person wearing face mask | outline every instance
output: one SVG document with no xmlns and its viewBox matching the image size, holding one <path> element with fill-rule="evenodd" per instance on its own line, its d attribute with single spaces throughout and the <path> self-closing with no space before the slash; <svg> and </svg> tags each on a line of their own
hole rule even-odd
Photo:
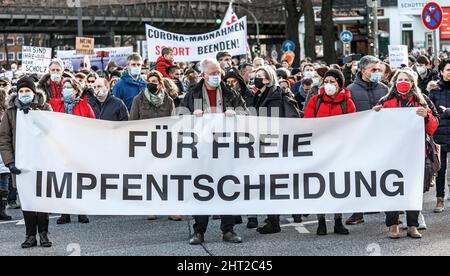
<svg viewBox="0 0 450 276">
<path fill-rule="evenodd" d="M 219 52 L 216 57 L 216 58 L 220 65 L 222 71 L 226 73 L 227 72 L 232 68 L 232 55 L 227 52 Z M 224 76 L 223 74 L 222 77 Z"/>
<path fill-rule="evenodd" d="M 43 76 L 40 80 L 38 84 L 38 89 L 44 91 L 46 94 L 46 99 L 48 102 L 52 99 L 58 99 L 62 97 L 62 92 L 63 86 L 62 84 L 65 78 L 75 78 L 69 73 L 64 71 L 64 64 L 62 60 L 58 59 L 53 59 L 49 66 L 49 73 Z"/>
<path fill-rule="evenodd" d="M 182 70 L 177 66 L 172 66 L 168 68 L 168 73 L 170 77 L 170 78 L 177 86 L 179 91 L 178 91 L 180 95 L 184 94 L 186 92 L 183 84 L 181 80 L 183 76 Z"/>
<path fill-rule="evenodd" d="M 94 118 L 95 120 L 95 115 L 91 107 L 88 103 L 86 99 L 79 98 L 82 92 L 80 85 L 75 79 L 65 79 L 63 82 L 62 98 L 58 99 L 53 99 L 49 102 L 54 112 L 64 113 L 88 118 Z"/>
<path fill-rule="evenodd" d="M 417 115 L 424 118 L 425 129 L 427 137 L 432 137 L 438 128 L 438 121 L 434 114 L 438 111 L 433 112 L 434 106 L 432 102 L 428 99 L 426 95 L 423 95 L 417 85 L 417 77 L 412 69 L 404 69 L 397 71 L 392 80 L 392 87 L 390 90 L 389 94 L 382 98 L 377 106 L 373 107 L 375 111 L 379 111 L 383 108 L 393 108 L 418 107 Z M 422 236 L 418 231 L 420 224 L 425 225 L 425 222 L 419 211 L 406 211 L 406 222 L 408 230 L 407 235 L 412 238 L 417 239 L 423 238 Z M 399 227 L 399 212 L 386 212 L 386 226 L 389 227 L 389 238 L 394 239 L 400 238 Z M 419 215 L 420 217 L 423 223 L 420 223 Z M 425 187 L 428 185 L 425 182 Z M 427 156 L 429 151 L 427 149 Z M 430 177 L 426 178 L 424 179 L 430 179 Z"/>
<path fill-rule="evenodd" d="M 95 100 L 91 106 L 95 114 L 96 119 L 111 121 L 129 121 L 129 114 L 127 109 L 123 101 L 113 96 L 110 92 L 109 83 L 105 78 L 98 78 L 94 84 L 94 90 Z"/>
<path fill-rule="evenodd" d="M 163 82 L 163 78 L 162 74 L 157 71 L 153 71 L 148 74 L 147 79 L 148 83 L 146 89 L 135 97 L 131 110 L 130 115 L 130 120 L 141 120 L 173 116 L 175 113 L 175 108 L 173 100 L 170 96 L 166 91 Z"/>
<path fill-rule="evenodd" d="M 290 93 L 280 87 L 275 70 L 270 66 L 263 66 L 256 70 L 255 77 L 255 86 L 257 90 L 255 97 L 252 111 L 256 112 L 253 116 L 277 117 L 286 118 L 300 118 L 300 112 L 297 103 Z M 261 234 L 272 234 L 281 232 L 280 221 L 280 215 L 267 215 L 267 223 L 263 226 L 256 229 Z"/>
<path fill-rule="evenodd" d="M 227 73 L 224 79 L 225 82 L 227 83 L 228 87 L 239 93 L 245 101 L 247 108 L 249 108 L 253 106 L 254 100 L 255 95 L 249 86 L 247 86 L 243 78 L 239 72 L 235 69 L 230 69 Z"/>
<path fill-rule="evenodd" d="M 168 73 L 168 69 L 172 66 L 174 66 L 174 51 L 170 48 L 166 47 L 162 49 L 161 54 L 156 63 L 156 70 L 160 72 L 163 76 L 165 78 L 170 78 L 169 74 Z"/>
<path fill-rule="evenodd" d="M 131 111 L 132 104 L 135 97 L 139 94 L 145 91 L 147 87 L 147 83 L 141 76 L 143 62 L 142 58 L 139 54 L 135 53 L 128 57 L 128 65 L 127 69 L 123 72 L 120 80 L 114 87 L 112 91 L 114 96 L 122 100 L 126 105 L 128 110 Z"/>
<path fill-rule="evenodd" d="M 229 89 L 222 79 L 221 75 L 222 71 L 218 60 L 206 58 L 200 62 L 200 66 L 202 74 L 202 78 L 198 84 L 191 91 L 187 93 L 181 105 L 180 114 L 192 114 L 198 117 L 202 117 L 204 113 L 221 113 L 228 117 L 232 117 L 238 114 L 248 115 L 248 110 L 242 97 L 236 91 Z M 235 220 L 235 216 L 220 216 L 221 220 L 221 228 L 223 235 L 223 241 L 231 243 L 241 243 L 243 239 L 234 232 Z M 209 216 L 194 216 L 195 222 L 194 227 L 194 233 L 189 242 L 192 245 L 199 245 L 204 243 L 204 238 L 209 222 Z"/>
<path fill-rule="evenodd" d="M 429 82 L 437 80 L 438 78 L 437 74 L 434 73 L 430 68 L 431 64 L 429 59 L 425 56 L 419 56 L 417 59 L 417 64 L 415 68 L 416 73 L 417 71 L 418 77 L 418 85 L 421 90 L 424 94 L 428 95 L 427 88 Z"/>
<path fill-rule="evenodd" d="M 443 213 L 445 209 L 444 197 L 445 199 L 445 188 L 447 180 L 446 176 L 447 172 L 447 155 L 450 150 L 450 72 L 450 59 L 443 59 L 440 63 L 438 67 L 440 78 L 435 89 L 430 92 L 429 97 L 439 111 L 439 126 L 434 136 L 436 143 L 440 145 L 441 168 L 436 179 L 436 192 L 437 202 L 434 211 L 436 213 Z M 450 193 L 448 199 L 450 201 Z"/>
<path fill-rule="evenodd" d="M 317 118 L 335 116 L 352 113 L 356 112 L 356 108 L 350 96 L 350 91 L 344 87 L 345 78 L 340 70 L 331 69 L 324 74 L 324 85 L 320 90 L 319 95 L 315 95 L 308 104 L 304 113 L 304 118 Z M 342 214 L 335 214 L 335 220 L 334 233 L 342 235 L 348 235 L 349 231 L 344 226 L 342 220 Z M 327 229 L 325 215 L 318 215 L 319 225 L 317 231 L 317 235 L 327 235 Z"/>
<path fill-rule="evenodd" d="M 376 106 L 381 98 L 388 94 L 389 89 L 386 85 L 382 83 L 383 78 L 381 61 L 377 58 L 369 55 L 362 58 L 358 64 L 358 72 L 354 81 L 348 88 L 350 91 L 352 99 L 355 104 L 357 112 L 360 112 L 370 110 L 375 106 Z M 346 222 L 347 225 L 355 225 L 364 223 L 364 214 L 360 213 L 354 213 Z"/>
<path fill-rule="evenodd" d="M 13 185 L 16 186 L 16 180 L 15 176 L 22 173 L 21 169 L 17 168 L 15 164 L 16 132 L 16 120 L 17 112 L 23 112 L 27 114 L 31 110 L 53 111 L 46 101 L 44 92 L 36 89 L 35 83 L 28 77 L 22 77 L 17 83 L 17 94 L 12 94 L 7 104 L 5 112 L 0 125 L 0 152 L 2 159 L 13 175 Z M 51 247 L 52 245 L 48 237 L 49 215 L 46 213 L 23 211 L 23 216 L 25 221 L 26 231 L 26 241 L 21 245 L 23 249 L 37 246 L 37 241 L 36 237 L 39 232 L 40 244 L 43 247 Z"/>
<path fill-rule="evenodd" d="M 63 81 L 63 85 L 62 96 L 60 99 L 54 99 L 50 100 L 50 104 L 54 112 L 56 112 L 79 116 L 89 118 L 94 118 L 95 120 L 95 115 L 91 107 L 86 100 L 80 98 L 81 92 L 81 87 L 79 83 L 74 79 L 67 78 Z M 70 215 L 62 214 L 60 218 L 57 220 L 57 224 L 67 224 L 71 222 Z M 89 223 L 88 217 L 84 215 L 78 215 L 78 221 L 83 224 Z"/>
<path fill-rule="evenodd" d="M 94 85 L 99 76 L 97 73 L 93 72 L 89 73 L 86 78 L 84 84 L 84 88 L 82 83 L 80 83 L 80 87 L 82 91 L 81 98 L 87 100 L 88 104 L 92 106 L 95 102 L 96 98 L 94 94 Z"/>
</svg>

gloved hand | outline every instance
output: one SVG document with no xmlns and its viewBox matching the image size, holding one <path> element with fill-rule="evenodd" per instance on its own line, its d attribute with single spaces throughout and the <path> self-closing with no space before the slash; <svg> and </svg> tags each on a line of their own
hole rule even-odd
<svg viewBox="0 0 450 276">
<path fill-rule="evenodd" d="M 21 109 L 25 114 L 28 114 L 30 110 L 30 107 L 25 107 Z"/>
<path fill-rule="evenodd" d="M 8 165 L 8 167 L 11 173 L 16 175 L 20 175 L 22 173 L 21 170 L 18 169 L 15 165 L 15 163 L 12 163 Z"/>
</svg>

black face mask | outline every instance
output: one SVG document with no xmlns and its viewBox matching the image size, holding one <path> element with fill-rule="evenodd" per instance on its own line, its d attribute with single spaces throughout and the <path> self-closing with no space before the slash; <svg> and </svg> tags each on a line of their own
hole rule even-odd
<svg viewBox="0 0 450 276">
<path fill-rule="evenodd" d="M 266 85 L 263 83 L 264 79 L 262 78 L 255 78 L 254 83 L 256 88 L 261 89 L 265 87 Z"/>
<path fill-rule="evenodd" d="M 155 94 L 156 93 L 158 89 L 158 85 L 157 84 L 149 83 L 147 86 L 149 92 L 153 94 Z"/>
</svg>

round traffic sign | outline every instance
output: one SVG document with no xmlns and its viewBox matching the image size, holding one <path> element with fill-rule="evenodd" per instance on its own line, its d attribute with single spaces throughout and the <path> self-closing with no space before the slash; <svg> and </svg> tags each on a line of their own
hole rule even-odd
<svg viewBox="0 0 450 276">
<path fill-rule="evenodd" d="M 443 11 L 439 4 L 438 4 L 434 2 L 431 2 L 427 4 L 423 10 L 422 15 L 422 21 L 426 28 L 430 30 L 434 30 L 438 29 L 441 25 L 443 20 Z"/>
<path fill-rule="evenodd" d="M 282 45 L 283 52 L 288 52 L 293 51 L 293 53 L 296 49 L 296 46 L 294 41 L 288 40 L 286 40 Z"/>
<path fill-rule="evenodd" d="M 353 39 L 353 34 L 349 31 L 343 31 L 340 35 L 340 40 L 344 43 L 350 43 Z"/>
</svg>

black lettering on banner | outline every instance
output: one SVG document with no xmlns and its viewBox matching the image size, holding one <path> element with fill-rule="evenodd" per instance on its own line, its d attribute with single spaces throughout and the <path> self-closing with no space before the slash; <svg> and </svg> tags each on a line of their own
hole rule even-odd
<svg viewBox="0 0 450 276">
<path fill-rule="evenodd" d="M 194 180 L 194 187 L 199 190 L 208 192 L 208 196 L 203 197 L 198 193 L 194 193 L 194 198 L 199 201 L 203 202 L 212 200 L 214 196 L 214 190 L 212 187 L 200 184 L 200 181 L 204 180 L 208 181 L 211 185 L 214 181 L 212 177 L 208 175 L 198 175 Z"/>
<path fill-rule="evenodd" d="M 281 195 L 277 194 L 277 189 L 286 189 L 290 186 L 287 184 L 279 184 L 278 185 L 277 180 L 289 180 L 289 175 L 287 174 L 278 174 L 274 175 L 270 175 L 270 182 L 271 188 L 270 186 L 271 196 L 271 200 L 289 200 L 291 196 L 287 195 Z"/>
<path fill-rule="evenodd" d="M 300 194 L 299 187 L 299 174 L 294 174 L 293 188 L 294 198 L 295 199 L 299 199 Z"/>
<path fill-rule="evenodd" d="M 67 191 L 66 195 L 67 199 L 71 199 L 72 197 L 72 173 L 64 173 L 63 178 L 61 182 L 61 186 L 59 188 L 58 181 L 58 180 L 56 176 L 56 172 L 47 172 L 47 198 L 51 198 L 52 196 L 52 188 L 54 188 L 56 198 L 62 198 L 67 183 Z"/>
<path fill-rule="evenodd" d="M 218 194 L 221 199 L 225 201 L 232 201 L 236 200 L 239 196 L 240 194 L 239 192 L 235 192 L 232 196 L 227 196 L 224 192 L 224 186 L 227 181 L 235 182 L 234 183 L 234 184 L 239 185 L 240 183 L 239 179 L 236 176 L 228 175 L 223 177 L 219 180 L 218 187 Z"/>
<path fill-rule="evenodd" d="M 343 193 L 342 194 L 338 194 L 336 190 L 336 173 L 332 172 L 329 174 L 330 186 L 330 191 L 332 196 L 337 199 L 343 199 L 349 196 L 351 188 L 350 177 L 350 172 L 345 172 L 345 182 L 344 180 L 345 185 L 345 189 Z"/>
<path fill-rule="evenodd" d="M 118 185 L 116 184 L 108 184 L 108 180 L 111 179 L 120 179 L 120 175 L 116 174 L 102 174 L 101 177 L 101 200 L 106 200 L 106 194 L 107 190 L 116 190 L 118 189 Z"/>
<path fill-rule="evenodd" d="M 300 139 L 306 138 L 310 138 L 314 135 L 311 133 L 306 134 L 294 135 L 294 147 L 293 151 L 294 153 L 294 157 L 311 157 L 313 156 L 313 152 L 312 151 L 308 151 L 304 152 L 300 151 L 299 148 L 301 146 L 310 146 L 311 144 L 311 140 L 305 141 L 300 142 Z"/>
<path fill-rule="evenodd" d="M 277 147 L 278 145 L 277 143 L 267 142 L 266 138 L 267 139 L 278 139 L 279 137 L 279 135 L 266 134 L 262 134 L 260 137 L 260 158 L 279 158 L 279 153 L 277 152 L 270 153 L 266 152 L 266 149 L 270 147 Z"/>
<path fill-rule="evenodd" d="M 141 196 L 133 196 L 129 195 L 129 190 L 140 190 L 142 185 L 138 184 L 129 184 L 130 180 L 142 180 L 142 175 L 134 175 L 126 174 L 124 175 L 123 176 L 123 200 L 138 201 L 142 201 L 143 197 Z"/>
<path fill-rule="evenodd" d="M 171 155 L 172 151 L 172 133 L 167 131 L 166 136 L 166 147 L 165 152 L 161 153 L 158 152 L 158 145 L 162 143 L 158 143 L 158 133 L 156 132 L 152 132 L 151 135 L 151 150 L 154 157 L 162 159 L 167 158 Z M 157 125 L 157 129 L 160 129 L 162 127 L 158 126 Z M 164 129 L 167 129 L 167 126 L 164 126 Z"/>
<path fill-rule="evenodd" d="M 79 173 L 77 175 L 77 199 L 82 199 L 82 192 L 85 190 L 92 190 L 96 188 L 97 184 L 97 180 L 95 176 L 91 174 L 87 174 Z M 83 181 L 84 179 L 88 179 L 91 181 L 89 185 L 83 185 Z"/>
<path fill-rule="evenodd" d="M 265 177 L 264 175 L 260 175 L 260 182 L 259 184 L 251 185 L 250 180 L 250 176 L 246 175 L 245 177 L 244 175 L 244 200 L 250 200 L 250 190 L 259 190 L 260 195 L 259 196 L 260 200 L 265 200 Z"/>
<path fill-rule="evenodd" d="M 171 176 L 171 180 L 178 180 L 178 201 L 184 201 L 184 187 L 185 181 L 188 181 L 192 179 L 192 176 L 186 175 L 178 175 L 174 176 Z"/>
<path fill-rule="evenodd" d="M 130 158 L 134 158 L 135 156 L 135 148 L 138 147 L 146 147 L 146 142 L 138 142 L 136 141 L 136 137 L 148 137 L 148 132 L 144 132 L 132 131 L 130 132 L 129 147 L 129 156 Z"/>
<path fill-rule="evenodd" d="M 183 157 L 183 149 L 190 149 L 192 153 L 192 159 L 198 159 L 198 150 L 196 146 L 197 146 L 198 142 L 198 136 L 194 133 L 187 133 L 181 132 L 183 133 L 178 133 L 177 158 L 182 159 Z M 182 139 L 186 137 L 192 138 L 192 142 L 190 143 L 184 143 Z"/>
<path fill-rule="evenodd" d="M 153 200 L 152 193 L 153 187 L 154 187 L 158 194 L 161 200 L 166 201 L 168 200 L 168 182 L 167 175 L 163 175 L 163 182 L 162 189 L 158 184 L 156 180 L 153 175 L 147 175 L 147 200 L 149 201 Z"/>
<path fill-rule="evenodd" d="M 245 133 L 237 132 L 236 134 L 235 132 L 234 147 L 234 153 L 235 159 L 239 159 L 240 157 L 240 149 L 247 149 L 249 153 L 249 158 L 255 158 L 254 149 L 253 147 L 255 143 L 255 139 L 253 135 L 249 133 Z M 240 143 L 241 138 L 247 138 L 249 142 L 245 143 Z"/>
<path fill-rule="evenodd" d="M 289 157 L 289 135 L 283 135 L 283 155 L 281 156 L 285 157 Z"/>
<path fill-rule="evenodd" d="M 37 171 L 36 182 L 36 196 L 38 197 L 42 197 L 42 171 Z"/>
<path fill-rule="evenodd" d="M 220 138 L 227 138 L 231 136 L 231 134 L 229 133 L 213 133 L 213 139 L 214 137 L 213 146 L 213 159 L 217 159 L 219 158 L 218 155 L 219 148 L 229 148 L 230 144 L 228 143 L 219 143 L 218 140 Z"/>
<path fill-rule="evenodd" d="M 396 170 L 387 170 L 382 176 L 380 182 L 381 189 L 383 193 L 387 196 L 392 197 L 394 197 L 398 195 L 404 196 L 404 182 L 402 181 L 393 182 L 393 186 L 398 188 L 397 190 L 392 192 L 387 189 L 387 186 L 386 181 L 389 176 L 394 175 L 401 179 L 404 177 L 402 173 L 400 171 Z"/>
<path fill-rule="evenodd" d="M 321 174 L 317 173 L 306 173 L 308 174 L 304 174 L 304 198 L 307 199 L 317 199 L 323 196 L 323 195 L 325 191 L 325 180 L 323 176 Z M 315 178 L 319 180 L 319 189 L 318 193 L 314 194 L 310 194 L 310 180 L 311 178 Z"/>
<path fill-rule="evenodd" d="M 371 184 L 370 186 L 368 182 L 361 171 L 357 171 L 356 173 L 355 171 L 355 188 L 356 198 L 361 198 L 361 184 L 363 183 L 366 189 L 372 198 L 377 196 L 377 186 L 376 188 L 377 178 L 376 171 L 372 171 L 371 174 Z"/>
</svg>

